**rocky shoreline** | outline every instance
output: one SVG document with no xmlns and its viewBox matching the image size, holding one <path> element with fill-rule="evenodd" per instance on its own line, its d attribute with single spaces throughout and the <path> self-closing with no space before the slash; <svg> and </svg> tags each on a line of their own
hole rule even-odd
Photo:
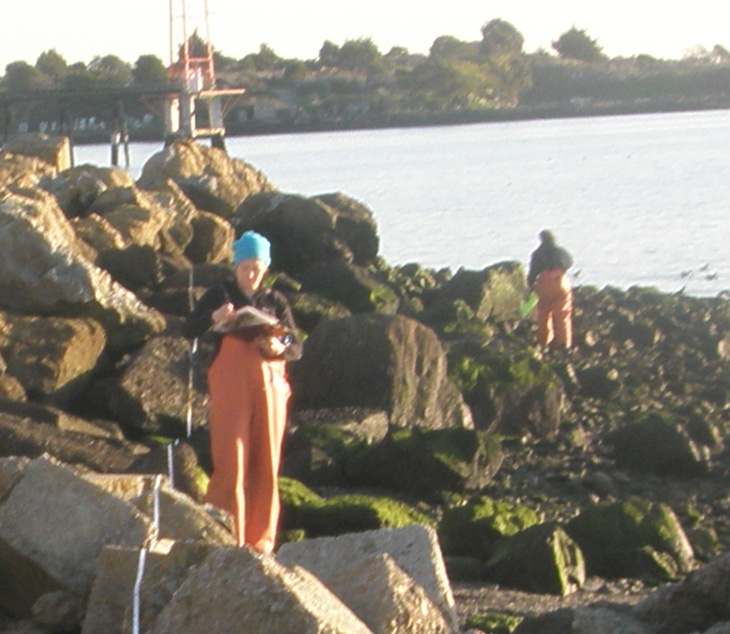
<svg viewBox="0 0 730 634">
<path fill-rule="evenodd" d="M 210 463 L 207 447 L 205 369 L 210 343 L 203 337 L 194 355 L 179 329 L 193 302 L 208 285 L 230 274 L 230 245 L 235 236 L 251 228 L 271 239 L 275 271 L 270 282 L 288 296 L 305 340 L 304 357 L 290 368 L 293 397 L 283 465 L 281 542 L 306 545 L 376 531 L 387 544 L 393 532 L 420 525 L 439 538 L 434 571 L 444 555 L 460 627 L 490 632 L 722 632 L 730 617 L 719 596 L 730 579 L 722 556 L 730 545 L 727 438 L 730 422 L 730 305 L 727 299 L 664 294 L 649 288 L 575 288 L 575 348 L 570 352 L 538 349 L 532 319 L 519 317 L 526 275 L 518 262 L 493 263 L 482 270 L 427 270 L 415 263 L 394 268 L 380 257 L 375 213 L 341 192 L 308 197 L 282 192 L 254 167 L 221 151 L 181 140 L 151 157 L 136 182 L 124 171 L 89 165 L 70 167 L 69 140 L 33 136 L 7 142 L 0 154 L 0 369 L 0 571 L 9 574 L 22 562 L 77 606 L 75 618 L 52 620 L 41 600 L 51 594 L 0 583 L 0 631 L 91 633 L 92 585 L 104 576 L 85 561 L 83 581 L 70 582 L 29 548 L 33 525 L 10 535 L 6 526 L 30 503 L 19 495 L 34 476 L 75 470 L 68 486 L 86 492 L 104 475 L 105 489 L 150 518 L 149 479 L 160 474 L 173 481 L 175 506 L 198 519 L 167 528 L 171 542 L 205 544 L 205 556 L 181 545 L 176 556 L 215 570 L 222 556 L 206 549 L 227 545 L 226 530 L 200 506 Z M 433 613 L 429 621 L 371 631 L 436 632 L 458 629 Z M 174 599 L 165 595 L 149 631 L 160 632 Z M 98 543 L 100 559 L 117 557 L 104 549 L 135 541 L 126 534 L 123 541 Z M 266 563 L 258 574 L 296 580 L 287 572 Z M 377 573 L 391 579 L 393 562 L 380 561 Z M 429 597 L 442 608 L 450 591 Z M 179 574 L 175 584 L 201 583 Z M 243 567 L 260 565 L 229 554 Z"/>
</svg>

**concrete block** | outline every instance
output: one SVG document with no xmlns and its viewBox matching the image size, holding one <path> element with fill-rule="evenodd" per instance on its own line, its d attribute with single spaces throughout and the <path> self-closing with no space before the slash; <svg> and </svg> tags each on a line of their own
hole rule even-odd
<svg viewBox="0 0 730 634">
<path fill-rule="evenodd" d="M 333 537 L 311 539 L 283 544 L 277 553 L 277 557 L 281 563 L 300 565 L 322 579 L 335 578 L 344 562 L 355 563 L 377 554 L 387 553 L 402 570 L 424 589 L 427 595 L 441 610 L 448 624 L 458 632 L 458 621 L 454 600 L 436 533 L 432 528 L 421 525 L 413 525 L 398 529 L 386 529 L 354 533 Z"/>
<path fill-rule="evenodd" d="M 302 568 L 281 566 L 273 556 L 256 553 L 246 548 L 220 548 L 211 553 L 201 565 L 192 570 L 166 607 L 162 610 L 149 634 L 239 634 L 244 631 L 259 634 L 372 634 L 371 630 L 364 624 L 316 578 Z"/>
<path fill-rule="evenodd" d="M 28 616 L 33 604 L 41 595 L 63 589 L 78 597 L 84 597 L 91 586 L 100 552 L 106 544 L 140 546 L 150 537 L 150 522 L 133 506 L 105 492 L 82 478 L 71 468 L 61 464 L 46 455 L 29 462 L 0 506 L 0 606 L 13 615 Z"/>
<path fill-rule="evenodd" d="M 389 555 L 383 553 L 359 559 L 344 561 L 338 571 L 330 570 L 331 575 L 324 578 L 323 574 L 310 570 L 376 634 L 450 634 L 452 630 L 438 606 L 428 597 L 422 587 L 400 568 Z"/>
<path fill-rule="evenodd" d="M 88 603 L 81 634 L 131 634 L 133 627 L 134 588 L 139 568 L 140 549 L 109 546 L 104 549 L 99 557 L 97 570 Z M 176 542 L 168 554 L 149 552 L 145 554 L 142 579 L 139 590 L 140 632 L 147 632 L 150 626 L 184 580 L 190 568 L 199 565 L 213 549 L 207 545 L 191 542 Z"/>
<path fill-rule="evenodd" d="M 202 505 L 198 504 L 187 495 L 170 487 L 168 478 L 164 476 L 158 492 L 159 510 L 159 538 L 177 540 L 198 540 L 217 545 L 235 545 L 236 541 L 232 533 L 211 516 Z M 155 512 L 155 476 L 143 475 L 124 475 L 92 474 L 84 478 L 102 487 L 109 492 L 133 504 L 149 518 L 154 520 Z"/>
</svg>

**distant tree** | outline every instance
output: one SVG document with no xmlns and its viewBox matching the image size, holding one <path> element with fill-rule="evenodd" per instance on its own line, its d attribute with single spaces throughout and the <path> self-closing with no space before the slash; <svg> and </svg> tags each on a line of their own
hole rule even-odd
<svg viewBox="0 0 730 634">
<path fill-rule="evenodd" d="M 429 57 L 435 61 L 445 61 L 468 60 L 474 59 L 477 51 L 475 44 L 463 41 L 451 36 L 439 36 L 433 43 L 429 52 Z"/>
<path fill-rule="evenodd" d="M 521 55 L 524 42 L 524 38 L 520 32 L 509 22 L 499 19 L 494 19 L 484 25 L 481 30 L 483 38 L 481 44 L 481 52 L 488 57 L 496 57 L 506 55 Z"/>
<path fill-rule="evenodd" d="M 253 56 L 257 70 L 261 71 L 274 70 L 281 64 L 282 60 L 268 44 L 262 43 L 259 48 L 259 52 Z"/>
<path fill-rule="evenodd" d="M 714 46 L 711 55 L 712 59 L 717 63 L 725 63 L 730 62 L 730 52 L 726 48 L 718 44 Z"/>
<path fill-rule="evenodd" d="M 225 55 L 218 51 L 214 50 L 213 53 L 213 58 L 216 71 L 223 71 L 223 72 L 234 69 L 237 66 L 238 62 L 236 59 Z"/>
<path fill-rule="evenodd" d="M 337 65 L 341 68 L 351 70 L 373 71 L 379 69 L 382 64 L 382 55 L 378 48 L 374 43 L 371 38 L 357 38 L 359 39 L 346 40 L 340 49 L 339 52 Z"/>
<path fill-rule="evenodd" d="M 493 88 L 493 80 L 485 71 L 484 67 L 469 61 L 443 61 L 430 58 L 409 72 L 401 75 L 401 81 L 410 95 L 412 103 L 420 103 L 436 110 L 446 110 L 465 107 L 490 100 Z"/>
<path fill-rule="evenodd" d="M 188 49 L 190 57 L 198 57 L 200 58 L 207 57 L 208 53 L 208 43 L 198 34 L 197 29 L 188 37 Z M 182 47 L 181 45 L 180 53 L 182 53 Z"/>
<path fill-rule="evenodd" d="M 390 50 L 386 55 L 387 56 L 394 59 L 403 58 L 407 58 L 409 55 L 409 51 L 406 47 L 398 46 L 393 46 Z"/>
<path fill-rule="evenodd" d="M 532 85 L 532 78 L 531 67 L 522 51 L 525 37 L 510 23 L 500 19 L 493 19 L 482 27 L 483 38 L 480 45 L 480 53 L 484 57 L 494 79 L 494 97 L 495 103 L 501 106 L 516 106 L 519 101 L 519 96 Z"/>
<path fill-rule="evenodd" d="M 49 50 L 41 53 L 37 59 L 35 66 L 36 69 L 48 77 L 54 80 L 60 80 L 65 76 L 68 70 L 68 65 L 65 59 L 54 49 Z"/>
<path fill-rule="evenodd" d="M 132 70 L 130 64 L 125 62 L 115 55 L 95 56 L 88 65 L 88 70 L 99 82 L 111 84 L 124 85 L 132 81 Z"/>
<path fill-rule="evenodd" d="M 589 63 L 593 63 L 602 61 L 607 59 L 597 41 L 589 36 L 584 29 L 577 29 L 574 25 L 572 28 L 561 35 L 552 45 L 553 49 L 557 51 L 558 55 L 562 58 L 572 59 Z"/>
<path fill-rule="evenodd" d="M 3 80 L 3 87 L 9 91 L 23 91 L 39 89 L 44 86 L 44 75 L 38 69 L 24 61 L 15 61 L 6 65 L 6 71 Z"/>
<path fill-rule="evenodd" d="M 337 66 L 339 61 L 340 47 L 329 40 L 326 40 L 323 44 L 319 51 L 318 60 L 321 66 L 329 67 L 333 67 Z"/>
<path fill-rule="evenodd" d="M 305 63 L 300 60 L 291 60 L 285 63 L 284 72 L 284 76 L 286 79 L 294 81 L 303 79 L 309 75 L 309 72 Z"/>
<path fill-rule="evenodd" d="M 165 65 L 160 58 L 155 55 L 147 54 L 139 56 L 131 71 L 132 77 L 132 81 L 135 85 L 162 86 L 168 83 L 168 73 Z"/>
</svg>

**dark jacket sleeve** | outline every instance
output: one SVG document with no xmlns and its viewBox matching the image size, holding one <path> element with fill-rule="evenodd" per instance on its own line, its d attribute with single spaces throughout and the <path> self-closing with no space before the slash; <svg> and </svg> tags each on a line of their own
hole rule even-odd
<svg viewBox="0 0 730 634">
<path fill-rule="evenodd" d="M 276 304 L 276 310 L 277 316 L 281 323 L 286 326 L 290 333 L 289 340 L 286 351 L 283 356 L 286 361 L 295 361 L 301 358 L 302 354 L 302 344 L 289 303 L 285 296 L 278 292 L 274 291 L 273 294 Z"/>
<path fill-rule="evenodd" d="M 208 330 L 212 324 L 212 313 L 227 301 L 225 289 L 221 286 L 215 286 L 208 289 L 202 296 L 193 309 L 183 326 L 182 332 L 184 337 L 192 339 L 200 336 Z"/>
<path fill-rule="evenodd" d="M 532 287 L 540 273 L 544 270 L 542 252 L 540 248 L 539 248 L 532 253 L 530 263 L 527 279 L 528 287 Z"/>
<path fill-rule="evenodd" d="M 568 251 L 561 247 L 542 245 L 532 253 L 527 281 L 529 287 L 533 286 L 542 271 L 548 270 L 561 269 L 564 273 L 572 266 L 573 261 Z"/>
</svg>

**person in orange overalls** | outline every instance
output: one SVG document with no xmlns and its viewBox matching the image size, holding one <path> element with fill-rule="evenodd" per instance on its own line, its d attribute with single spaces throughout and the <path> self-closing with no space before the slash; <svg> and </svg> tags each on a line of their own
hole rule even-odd
<svg viewBox="0 0 730 634">
<path fill-rule="evenodd" d="M 543 346 L 554 345 L 560 347 L 570 348 L 572 344 L 572 317 L 573 295 L 567 272 L 573 263 L 571 255 L 562 247 L 558 246 L 553 233 L 547 229 L 539 233 L 541 244 L 532 254 L 527 280 L 529 288 L 534 288 L 538 296 L 537 311 L 538 342 Z"/>
<path fill-rule="evenodd" d="M 209 288 L 199 300 L 183 328 L 184 335 L 192 339 L 211 329 L 224 330 L 242 306 L 252 306 L 276 318 L 288 334 L 278 335 L 269 330 L 250 328 L 216 335 L 214 359 L 208 371 L 209 403 L 209 427 L 213 469 L 205 501 L 231 513 L 235 522 L 236 536 L 239 546 L 247 545 L 260 552 L 274 551 L 279 512 L 278 473 L 289 398 L 291 393 L 286 374 L 286 362 L 301 357 L 301 344 L 297 338 L 294 320 L 287 299 L 279 292 L 266 288 L 262 283 L 271 261 L 269 240 L 250 230 L 233 244 L 235 278 Z"/>
</svg>

